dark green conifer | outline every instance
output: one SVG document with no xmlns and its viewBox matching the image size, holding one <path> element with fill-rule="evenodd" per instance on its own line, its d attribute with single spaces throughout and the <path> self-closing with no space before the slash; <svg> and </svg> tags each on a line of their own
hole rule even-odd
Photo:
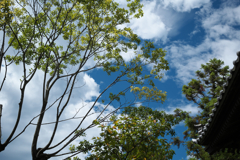
<svg viewBox="0 0 240 160">
<path fill-rule="evenodd" d="M 202 71 L 196 71 L 197 79 L 192 79 L 187 85 L 183 85 L 182 90 L 183 93 L 189 101 L 196 103 L 201 110 L 195 117 L 193 115 L 192 117 L 188 116 L 185 121 L 185 125 L 189 128 L 183 132 L 185 136 L 184 135 L 184 140 L 186 140 L 185 144 L 187 149 L 187 154 L 197 158 L 190 158 L 190 160 L 194 160 L 198 159 L 205 160 L 223 160 L 239 158 L 240 154 L 234 156 L 229 153 L 220 152 L 215 154 L 211 156 L 204 150 L 204 146 L 198 145 L 191 140 L 198 138 L 198 128 L 193 125 L 200 124 L 205 125 L 214 107 L 214 103 L 217 103 L 217 98 L 220 94 L 220 92 L 223 88 L 223 84 L 227 82 L 227 78 L 230 74 L 229 66 L 223 66 L 224 62 L 215 58 L 210 60 L 206 65 L 202 64 L 201 67 Z"/>
</svg>

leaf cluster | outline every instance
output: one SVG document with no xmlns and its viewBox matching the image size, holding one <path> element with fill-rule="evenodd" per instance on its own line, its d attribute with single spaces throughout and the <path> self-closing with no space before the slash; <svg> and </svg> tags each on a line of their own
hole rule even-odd
<svg viewBox="0 0 240 160">
<path fill-rule="evenodd" d="M 163 75 L 160 71 L 169 69 L 168 63 L 165 59 L 166 51 L 160 48 L 155 48 L 152 42 L 145 41 L 140 54 L 135 51 L 136 57 L 131 60 L 129 64 L 125 62 L 119 52 L 127 52 L 129 48 L 136 50 L 141 41 L 135 33 L 129 28 L 120 29 L 116 26 L 126 23 L 130 23 L 130 19 L 135 18 L 139 18 L 143 16 L 142 5 L 139 0 L 127 0 L 127 5 L 128 9 L 118 7 L 118 3 L 111 0 L 101 0 L 97 1 L 93 0 L 86 1 L 72 0 L 65 0 L 61 2 L 57 0 L 40 1 L 35 5 L 39 5 L 39 11 L 34 11 L 34 15 L 29 14 L 25 7 L 31 6 L 30 2 L 22 0 L 20 2 L 22 8 L 14 8 L 14 12 L 15 20 L 10 23 L 6 28 L 6 32 L 9 39 L 9 45 L 19 51 L 20 55 L 6 55 L 5 59 L 9 62 L 14 62 L 17 66 L 22 62 L 28 65 L 34 64 L 34 68 L 29 69 L 30 75 L 34 69 L 40 69 L 46 73 L 50 72 L 50 76 L 59 76 L 63 74 L 63 69 L 66 69 L 69 64 L 74 66 L 79 64 L 79 72 L 91 57 L 96 62 L 94 67 L 86 69 L 88 70 L 100 67 L 109 75 L 120 70 L 122 74 L 127 75 L 126 81 L 132 84 L 143 84 L 144 79 L 148 79 L 152 76 L 157 79 L 161 79 Z M 141 79 L 138 77 L 142 74 L 143 66 L 153 64 L 153 68 L 150 73 L 151 75 L 146 75 Z M 62 37 L 65 41 L 69 42 L 65 51 L 62 45 L 57 45 L 56 40 Z M 128 39 L 128 41 L 120 40 L 120 37 Z M 149 80 L 149 84 L 154 86 L 153 81 Z M 7 2 L 7 7 L 11 4 Z"/>
<path fill-rule="evenodd" d="M 117 120 L 117 116 L 113 116 L 109 119 L 113 122 L 113 125 L 105 126 L 102 124 L 98 126 L 102 131 L 100 134 L 101 137 L 93 137 L 95 148 L 91 151 L 96 153 L 90 155 L 86 160 L 100 159 L 118 159 L 116 160 L 125 159 L 172 159 L 172 156 L 176 153 L 169 147 L 173 144 L 176 145 L 180 145 L 179 137 L 175 137 L 174 142 L 168 143 L 165 138 L 164 139 L 165 134 L 175 136 L 175 131 L 171 127 L 177 124 L 184 119 L 183 115 L 175 119 L 173 115 L 168 115 L 163 111 L 154 111 L 150 108 L 142 106 L 138 107 L 129 107 L 131 106 L 125 108 L 121 115 L 121 117 Z M 160 136 L 163 138 L 158 138 Z"/>
<path fill-rule="evenodd" d="M 10 7 L 14 5 L 13 1 L 11 0 L 1 0 L 0 3 L 0 30 L 1 30 L 6 27 L 3 27 L 7 24 L 11 23 L 11 22 L 13 18 L 13 12 L 11 8 Z"/>
</svg>

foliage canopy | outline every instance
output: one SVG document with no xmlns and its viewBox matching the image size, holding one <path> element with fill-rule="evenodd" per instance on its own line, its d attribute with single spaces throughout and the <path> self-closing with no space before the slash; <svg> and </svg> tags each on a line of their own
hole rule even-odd
<svg viewBox="0 0 240 160">
<path fill-rule="evenodd" d="M 0 2 L 1 12 L 0 28 L 3 33 L 3 39 L 1 47 L 1 65 L 4 59 L 6 72 L 7 74 L 7 69 L 11 64 L 22 65 L 23 73 L 20 86 L 21 94 L 19 105 L 18 115 L 14 126 L 11 133 L 3 144 L 0 142 L 0 151 L 4 151 L 8 144 L 22 134 L 31 123 L 30 121 L 23 131 L 13 138 L 20 120 L 23 105 L 25 89 L 36 73 L 39 70 L 44 72 L 43 83 L 43 93 L 38 95 L 42 97 L 41 111 L 38 116 L 32 119 L 38 118 L 32 141 L 31 151 L 33 160 L 48 159 L 52 157 L 56 157 L 59 152 L 79 136 L 87 129 L 96 126 L 105 121 L 107 117 L 101 118 L 100 117 L 104 110 L 115 100 L 120 102 L 122 97 L 131 89 L 132 93 L 136 94 L 139 100 L 164 102 L 166 98 L 166 93 L 158 89 L 153 82 L 153 78 L 160 81 L 163 76 L 161 70 L 169 70 L 168 62 L 165 59 L 166 51 L 160 48 L 155 48 L 154 43 L 146 40 L 137 53 L 138 46 L 141 42 L 140 38 L 128 27 L 121 28 L 121 24 L 130 23 L 130 19 L 143 17 L 142 5 L 139 0 L 127 0 L 127 8 L 120 8 L 118 3 L 111 0 L 37 0 L 30 1 L 26 0 L 5 0 Z M 119 73 L 115 80 L 106 88 L 101 92 L 88 112 L 84 117 L 76 128 L 65 139 L 54 146 L 50 147 L 55 136 L 57 128 L 59 124 L 59 120 L 70 99 L 76 80 L 78 73 L 86 73 L 99 67 L 109 75 L 114 72 Z M 49 104 L 49 98 L 51 90 L 58 80 L 67 78 L 66 89 L 59 98 L 59 103 L 57 107 L 56 120 L 53 133 L 50 136 L 49 142 L 41 148 L 37 148 L 37 144 L 41 127 L 45 113 L 54 104 Z M 88 114 L 96 105 L 102 95 L 117 83 L 124 81 L 129 85 L 124 89 L 118 92 L 110 93 L 107 105 L 103 100 L 105 108 L 89 127 L 80 131 L 79 133 L 78 129 Z M 127 63 L 123 58 L 121 53 L 133 50 L 135 54 L 133 58 Z M 63 147 L 57 151 L 52 153 L 43 153 L 47 150 L 52 149 L 63 143 Z M 143 69 L 148 65 L 153 65 L 151 71 L 147 74 L 143 76 Z M 71 73 L 63 72 L 70 67 L 74 66 L 76 70 Z M 9 47 L 5 48 L 6 37 L 9 38 L 8 43 Z M 70 140 L 65 143 L 66 139 L 74 134 L 77 133 Z M 11 46 L 17 53 L 8 52 Z M 63 99 L 68 93 L 67 99 L 64 103 Z M 2 81 L 1 90 L 6 78 Z M 58 40 L 64 42 L 63 46 Z M 85 146 L 88 148 L 94 147 L 92 146 Z M 132 121 L 137 120 L 133 117 Z"/>
<path fill-rule="evenodd" d="M 183 116 L 175 118 L 174 115 L 168 115 L 163 111 L 152 111 L 152 109 L 148 107 L 141 106 L 137 107 L 132 107 L 130 106 L 123 109 L 125 110 L 121 113 L 121 117 L 117 120 L 117 116 L 112 116 L 110 120 L 113 121 L 113 125 L 106 126 L 102 125 L 99 125 L 102 131 L 100 135 L 102 137 L 93 137 L 94 141 L 95 149 L 91 148 L 94 153 L 85 159 L 92 160 L 97 159 L 101 160 L 108 159 L 113 159 L 118 160 L 125 159 L 129 160 L 134 159 L 147 159 L 156 160 L 171 159 L 175 153 L 170 147 L 172 144 L 180 146 L 179 137 L 173 137 L 174 141 L 170 143 L 164 138 L 165 134 L 168 135 L 175 136 L 175 131 L 171 127 L 182 121 L 188 113 L 186 112 L 182 112 Z M 87 148 L 83 146 L 92 146 L 94 145 L 87 142 L 85 144 L 80 141 L 79 146 L 71 145 L 69 149 L 73 152 L 83 150 L 87 151 Z M 77 157 L 73 157 L 77 160 L 80 159 Z"/>
</svg>

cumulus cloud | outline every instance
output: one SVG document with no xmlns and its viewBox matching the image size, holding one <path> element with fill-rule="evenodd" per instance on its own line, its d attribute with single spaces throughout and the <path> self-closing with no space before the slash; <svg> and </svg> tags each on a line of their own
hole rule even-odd
<svg viewBox="0 0 240 160">
<path fill-rule="evenodd" d="M 240 33 L 237 29 L 234 28 L 234 26 L 240 25 L 240 6 L 236 7 L 237 6 L 233 7 L 228 7 L 215 10 L 211 10 L 213 11 L 207 17 L 202 20 L 202 26 L 206 31 L 209 37 L 215 39 L 221 39 L 225 38 L 226 39 L 230 39 L 234 40 L 235 39 L 239 39 Z"/>
<path fill-rule="evenodd" d="M 191 158 L 196 158 L 194 156 L 188 155 L 187 158 L 187 160 Z"/>
<path fill-rule="evenodd" d="M 128 51 L 126 52 L 121 51 L 120 54 L 124 60 L 125 62 L 129 62 L 134 58 L 135 58 L 137 54 L 135 53 L 138 53 L 140 50 L 141 46 L 140 44 L 137 48 L 137 50 L 132 49 L 128 49 Z M 120 48 L 123 46 L 119 45 L 117 46 Z"/>
<path fill-rule="evenodd" d="M 94 97 L 98 97 L 100 93 L 99 92 L 100 88 L 99 90 L 99 86 L 95 81 L 95 80 L 88 75 L 86 74 L 84 74 L 83 79 L 86 85 L 86 87 L 88 90 L 85 95 L 84 94 L 86 100 L 89 100 L 93 98 Z M 83 88 L 83 90 L 87 91 L 86 90 L 86 89 Z"/>
<path fill-rule="evenodd" d="M 186 84 L 193 78 L 195 78 L 195 71 L 200 69 L 201 64 L 206 64 L 210 59 L 215 58 L 220 59 L 226 63 L 224 64 L 232 68 L 233 66 L 232 62 L 236 59 L 236 52 L 239 51 L 240 39 L 240 31 L 234 28 L 235 25 L 239 25 L 239 15 L 237 15 L 240 9 L 239 7 L 233 6 L 231 7 L 215 9 L 206 8 L 198 14 L 202 16 L 201 21 L 202 27 L 205 31 L 207 33 L 203 41 L 199 45 L 193 46 L 186 43 L 182 41 L 175 41 L 170 45 L 165 47 L 169 54 L 168 55 L 170 58 L 170 66 L 173 66 L 176 70 L 177 78 L 181 84 L 181 85 Z"/>
<path fill-rule="evenodd" d="M 143 104 L 141 102 L 137 102 L 135 105 L 137 107 L 139 107 Z"/>
<path fill-rule="evenodd" d="M 199 8 L 204 5 L 210 2 L 210 0 L 163 0 L 162 2 L 165 8 L 166 7 L 170 7 L 176 10 L 176 11 L 183 12 L 188 12 L 192 10 L 192 9 Z"/>
<path fill-rule="evenodd" d="M 165 25 L 162 21 L 160 16 L 153 12 L 156 5 L 156 1 L 152 1 L 147 3 L 147 1 L 145 1 L 143 11 L 144 11 L 144 15 L 142 18 L 136 19 L 133 20 L 132 23 L 131 27 L 135 32 L 137 34 L 142 38 L 145 39 L 160 38 L 164 40 L 168 39 L 167 38 L 167 33 L 169 32 L 170 28 Z"/>
<path fill-rule="evenodd" d="M 166 110 L 165 108 L 165 112 L 168 114 L 175 114 L 174 110 L 177 108 L 178 108 L 184 111 L 191 112 L 190 115 L 191 116 L 195 116 L 198 112 L 199 111 L 201 110 L 195 106 L 191 104 L 187 104 L 185 105 L 178 106 L 172 107 L 173 106 L 168 106 Z"/>
<path fill-rule="evenodd" d="M 80 73 L 78 78 L 78 82 L 76 82 L 75 87 L 82 86 L 80 89 L 76 88 L 73 91 L 71 98 L 62 115 L 59 120 L 71 118 L 76 114 L 76 119 L 60 122 L 59 123 L 56 134 L 53 140 L 52 146 L 57 144 L 72 132 L 80 123 L 83 117 L 87 113 L 94 103 L 93 98 L 96 98 L 100 93 L 99 85 L 96 82 L 90 75 L 86 74 Z M 3 88 L 0 93 L 1 104 L 3 105 L 2 117 L 2 142 L 4 142 L 13 129 L 18 111 L 20 98 L 21 92 L 19 88 L 20 84 L 20 79 L 23 75 L 22 71 L 23 69 L 22 65 L 11 64 L 8 68 L 7 76 Z M 42 106 L 42 93 L 43 79 L 44 75 L 42 71 L 37 71 L 36 74 L 27 86 L 25 91 L 22 112 L 22 114 L 19 125 L 14 136 L 14 137 L 21 132 L 32 119 L 39 114 Z M 27 159 L 31 159 L 31 145 L 36 125 L 38 117 L 33 120 L 31 125 L 17 138 L 7 146 L 4 152 L 0 157 L 4 159 L 18 159 L 18 157 L 24 157 Z M 58 80 L 51 90 L 47 107 L 48 107 L 53 103 L 61 96 L 66 86 L 66 81 L 62 80 Z M 54 128 L 54 123 L 42 125 L 38 142 L 38 147 L 44 147 L 48 142 Z M 105 105 L 98 103 L 96 103 L 94 108 L 90 112 L 79 128 L 85 128 L 92 124 L 92 122 L 99 115 L 99 111 L 102 111 Z M 43 123 L 56 122 L 56 114 L 59 101 L 47 110 L 44 116 Z M 86 132 L 87 137 L 78 138 L 71 144 L 76 144 L 81 140 L 85 139 L 92 142 L 91 138 L 94 136 L 99 136 L 101 130 L 96 127 L 88 130 Z M 103 113 L 102 117 L 104 117 L 115 109 L 110 105 Z M 59 107 L 60 112 L 67 99 L 68 94 L 67 93 Z M 63 147 L 64 143 L 56 148 L 46 152 L 47 153 L 52 153 Z M 59 153 L 64 153 L 69 152 L 68 146 Z M 85 154 L 80 154 L 78 155 L 82 160 L 87 155 Z M 55 160 L 62 159 L 67 156 L 61 157 L 54 157 Z M 3 79 L 4 74 L 0 74 L 0 79 Z M 15 150 L 15 154 L 11 154 L 13 149 Z M 27 69 L 33 66 L 28 66 Z M 78 114 L 75 113 L 79 110 Z"/>
<path fill-rule="evenodd" d="M 213 26 L 216 25 L 220 24 L 231 25 L 239 25 L 240 23 L 240 6 L 231 6 L 233 7 L 229 7 L 217 9 L 216 10 L 212 9 L 211 11 L 212 11 L 209 15 L 209 16 L 204 19 L 202 23 L 203 27 L 209 29 Z"/>
<path fill-rule="evenodd" d="M 178 29 L 181 27 L 182 23 L 181 21 L 184 17 L 182 13 L 178 13 L 170 9 L 166 9 L 160 2 L 156 0 L 146 1 L 148 0 L 144 0 L 141 2 L 144 6 L 143 9 L 144 15 L 138 19 L 132 19 L 129 24 L 127 24 L 119 25 L 118 28 L 130 27 L 133 31 L 135 33 L 140 37 L 143 39 L 150 39 L 159 40 L 163 43 L 167 43 L 169 36 L 177 35 L 176 34 L 178 33 Z M 126 3 L 121 2 L 119 7 L 123 7 L 127 9 L 126 5 L 128 4 Z"/>
<path fill-rule="evenodd" d="M 239 49 L 240 40 L 223 40 L 213 41 L 208 39 L 204 39 L 206 40 L 200 45 L 196 47 L 187 45 L 173 45 L 166 47 L 166 51 L 167 50 L 171 53 L 171 57 L 170 64 L 176 69 L 177 79 L 181 81 L 181 86 L 182 84 L 186 84 L 193 78 L 195 78 L 195 71 L 199 70 L 201 68 L 201 64 L 206 64 L 211 59 L 215 58 L 220 59 L 225 62 L 225 65 L 228 65 L 231 69 L 233 66 L 232 62 L 236 59 L 236 53 Z M 202 48 L 204 46 L 207 48 Z"/>
<path fill-rule="evenodd" d="M 186 84 L 187 83 L 195 76 L 195 71 L 199 69 L 202 66 L 200 65 L 204 63 L 209 60 L 207 59 L 213 58 L 213 56 L 207 53 L 210 53 L 205 50 L 206 45 L 206 44 L 199 45 L 199 46 L 195 48 L 195 47 L 185 44 L 179 43 L 177 43 L 170 46 L 167 46 L 166 49 L 170 54 L 171 52 L 170 61 L 170 66 L 174 66 L 174 67 L 176 70 L 176 76 L 181 82 L 182 83 Z M 199 53 L 203 52 L 205 51 L 205 54 L 199 54 Z"/>
<path fill-rule="evenodd" d="M 175 36 L 179 34 L 179 30 L 185 22 L 185 21 L 189 19 L 189 15 L 183 12 L 189 11 L 195 8 L 199 8 L 203 6 L 208 5 L 210 1 L 208 0 L 181 0 L 160 1 L 154 0 L 144 0 L 140 2 L 144 5 L 143 9 L 144 15 L 138 19 L 132 19 L 129 24 L 118 25 L 119 28 L 130 27 L 137 35 L 143 39 L 149 39 L 159 41 L 164 44 L 169 41 L 169 37 Z M 126 8 L 127 3 L 124 1 L 115 0 L 120 4 L 120 7 Z"/>
</svg>

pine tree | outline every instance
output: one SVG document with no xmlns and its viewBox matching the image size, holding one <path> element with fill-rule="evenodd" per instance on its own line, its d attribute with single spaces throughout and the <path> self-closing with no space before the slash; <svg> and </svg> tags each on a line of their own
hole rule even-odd
<svg viewBox="0 0 240 160">
<path fill-rule="evenodd" d="M 209 115 L 214 107 L 214 103 L 217 103 L 217 98 L 220 94 L 220 92 L 223 88 L 224 83 L 226 83 L 228 75 L 230 75 L 229 66 L 223 67 L 224 62 L 215 58 L 209 61 L 209 63 L 200 65 L 203 71 L 196 71 L 197 79 L 192 79 L 187 85 L 183 85 L 182 90 L 183 93 L 189 101 L 191 101 L 198 105 L 198 106 L 202 111 L 197 115 L 192 117 L 188 116 L 185 121 L 185 125 L 189 128 L 183 132 L 185 136 L 184 135 L 184 140 L 186 140 L 185 144 L 187 148 L 187 154 L 196 157 L 190 160 L 194 160 L 195 158 L 203 160 L 223 160 L 228 159 L 239 158 L 240 154 L 233 156 L 229 153 L 222 152 L 222 151 L 211 156 L 204 150 L 204 146 L 199 145 L 193 142 L 192 143 L 192 139 L 196 139 L 198 136 L 198 129 L 193 125 L 198 124 L 205 125 L 209 119 Z M 187 139 L 190 138 L 190 140 Z"/>
</svg>

